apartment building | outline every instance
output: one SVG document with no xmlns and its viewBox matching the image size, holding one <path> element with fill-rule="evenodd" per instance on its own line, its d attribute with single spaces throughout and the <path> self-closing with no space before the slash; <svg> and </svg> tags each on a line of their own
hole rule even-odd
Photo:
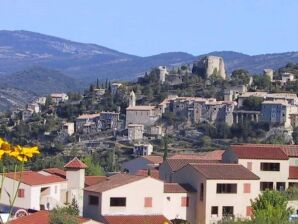
<svg viewBox="0 0 298 224">
<path fill-rule="evenodd" d="M 160 164 L 159 168 L 160 178 L 166 182 L 173 182 L 173 174 L 180 169 L 190 163 L 217 163 L 221 161 L 222 159 L 222 155 L 224 152 L 224 150 L 214 150 L 214 151 L 198 153 L 196 154 L 182 154 L 174 155 L 168 158 Z"/>
<path fill-rule="evenodd" d="M 259 177 L 240 164 L 205 163 L 191 163 L 176 171 L 173 175 L 173 181 L 180 183 L 187 183 L 196 189 L 197 193 L 196 197 L 195 216 L 195 221 L 191 222 L 197 224 L 216 223 L 226 217 L 230 217 L 249 218 L 251 215 L 250 199 L 253 199 L 257 197 L 259 193 L 258 185 Z"/>
<path fill-rule="evenodd" d="M 254 173 L 260 178 L 260 182 L 259 187 L 260 192 L 266 189 L 274 189 L 282 191 L 286 189 L 291 186 L 297 185 L 298 179 L 296 173 L 298 166 L 297 160 L 298 160 L 298 146 L 274 145 L 268 145 L 248 144 L 243 145 L 232 145 L 231 149 L 227 150 L 223 155 L 223 162 L 230 163 L 237 163 L 242 165 Z"/>
</svg>

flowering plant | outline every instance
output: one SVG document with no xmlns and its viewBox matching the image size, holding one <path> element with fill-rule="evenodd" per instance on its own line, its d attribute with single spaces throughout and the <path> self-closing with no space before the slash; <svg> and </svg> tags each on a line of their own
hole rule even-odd
<svg viewBox="0 0 298 224">
<path fill-rule="evenodd" d="M 12 214 L 18 191 L 20 188 L 21 181 L 24 168 L 24 163 L 26 162 L 36 154 L 40 153 L 38 148 L 37 146 L 31 147 L 25 147 L 18 145 L 13 145 L 8 142 L 4 139 L 0 138 L 0 161 L 5 155 L 15 159 L 16 161 L 14 173 L 15 179 L 18 179 L 18 182 L 16 190 L 11 194 L 7 193 L 9 198 L 9 206 L 10 208 L 8 217 L 6 221 L 5 222 L 8 223 L 12 216 Z M 4 182 L 6 176 L 5 169 L 6 168 L 3 168 L 1 181 L 0 188 L 0 201 L 1 201 Z M 4 222 L 1 217 L 0 218 L 0 223 L 4 223 Z M 17 173 L 18 168 L 22 171 L 18 172 Z"/>
</svg>

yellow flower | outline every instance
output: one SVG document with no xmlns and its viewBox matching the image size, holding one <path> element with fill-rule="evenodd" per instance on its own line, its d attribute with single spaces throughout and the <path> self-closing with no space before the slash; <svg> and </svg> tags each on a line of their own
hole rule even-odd
<svg viewBox="0 0 298 224">
<path fill-rule="evenodd" d="M 0 139 L 0 160 L 6 152 L 6 154 L 9 154 L 11 151 L 11 146 L 8 142 L 1 138 Z"/>
<path fill-rule="evenodd" d="M 31 147 L 22 147 L 18 145 L 16 146 L 15 146 L 13 150 L 8 154 L 13 157 L 14 157 L 20 161 L 23 162 L 27 162 L 29 158 L 32 158 L 34 154 L 38 154 L 40 153 L 38 148 L 37 146 Z"/>
</svg>

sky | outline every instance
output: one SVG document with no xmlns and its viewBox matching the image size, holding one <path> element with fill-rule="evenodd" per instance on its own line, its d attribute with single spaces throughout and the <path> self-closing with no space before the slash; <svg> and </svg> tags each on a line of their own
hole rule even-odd
<svg viewBox="0 0 298 224">
<path fill-rule="evenodd" d="M 0 0 L 0 30 L 27 30 L 55 36 L 86 43 L 94 43 L 123 52 L 141 56 L 147 56 L 161 53 L 181 51 L 197 55 L 214 51 L 229 50 L 245 53 L 250 55 L 291 51 L 298 51 L 298 0 L 292 0 Z"/>
</svg>

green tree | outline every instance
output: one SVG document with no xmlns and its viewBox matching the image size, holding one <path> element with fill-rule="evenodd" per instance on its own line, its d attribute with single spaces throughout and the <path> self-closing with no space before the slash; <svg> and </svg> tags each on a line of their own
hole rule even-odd
<svg viewBox="0 0 298 224">
<path fill-rule="evenodd" d="M 261 105 L 263 101 L 263 98 L 259 97 L 251 96 L 249 97 L 245 99 L 244 99 L 242 108 L 245 110 L 256 111 L 260 111 L 261 109 Z"/>
<path fill-rule="evenodd" d="M 92 157 L 91 156 L 87 156 L 82 159 L 82 160 L 87 166 L 86 171 L 85 169 L 86 175 L 93 176 L 100 176 L 104 175 L 104 171 L 102 167 L 101 167 L 99 163 L 95 162 L 94 161 Z"/>
<path fill-rule="evenodd" d="M 266 190 L 253 201 L 251 201 L 252 205 L 252 210 L 253 214 L 252 219 L 254 223 L 275 224 L 288 223 L 289 216 L 293 213 L 292 209 L 287 207 L 287 203 L 288 203 L 286 196 L 280 192 L 276 191 Z"/>
<path fill-rule="evenodd" d="M 79 224 L 78 217 L 76 214 L 76 211 L 71 207 L 73 206 L 67 206 L 65 207 L 58 207 L 50 211 L 49 222 L 49 224 Z"/>
<path fill-rule="evenodd" d="M 243 69 L 237 69 L 232 72 L 231 78 L 233 83 L 236 84 L 243 84 L 245 85 L 249 83 L 250 79 L 250 75 L 248 71 Z"/>
<path fill-rule="evenodd" d="M 163 139 L 164 146 L 163 161 L 165 161 L 167 159 L 168 155 L 168 137 L 166 134 Z"/>
</svg>

